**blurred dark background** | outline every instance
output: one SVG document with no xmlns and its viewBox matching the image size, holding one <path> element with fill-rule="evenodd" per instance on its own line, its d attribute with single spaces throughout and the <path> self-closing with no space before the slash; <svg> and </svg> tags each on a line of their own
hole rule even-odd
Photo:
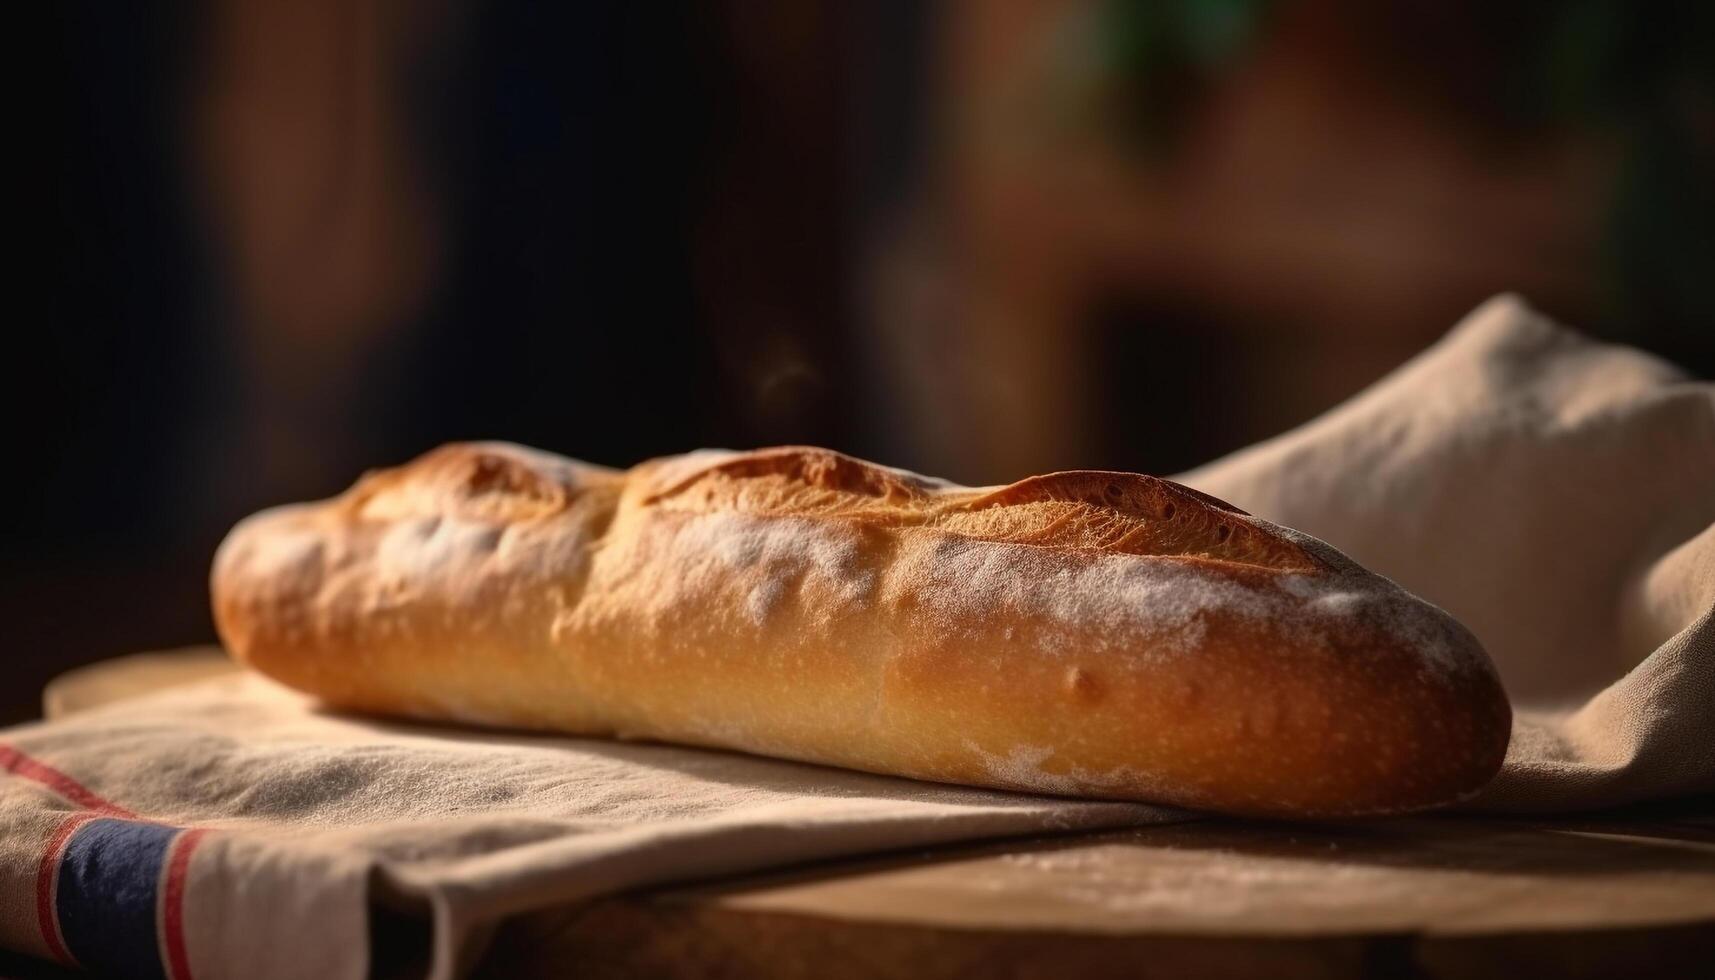
<svg viewBox="0 0 1715 980">
<path fill-rule="evenodd" d="M 1715 28 L 1708 4 L 1446 0 L 1046 0 L 1028 3 L 709 2 L 690 6 L 379 0 L 114 4 L 66 0 L 57 5 L 60 157 L 54 309 L 32 330 L 48 351 L 19 364 L 13 441 L 26 465 L 0 593 L 9 638 L 0 722 L 29 717 L 54 672 L 127 651 L 211 640 L 204 581 L 211 551 L 234 520 L 264 505 L 337 493 L 365 468 L 402 461 L 445 440 L 501 437 L 612 465 L 705 445 L 815 443 L 977 484 L 1075 466 L 1172 473 L 1309 419 L 1413 355 L 1489 295 L 1510 289 L 1580 330 L 1651 349 L 1707 377 L 1715 360 Z"/>
</svg>

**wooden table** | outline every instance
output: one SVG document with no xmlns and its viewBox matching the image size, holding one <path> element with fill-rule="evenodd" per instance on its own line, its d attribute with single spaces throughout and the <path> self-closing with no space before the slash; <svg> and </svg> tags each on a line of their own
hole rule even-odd
<svg viewBox="0 0 1715 980">
<path fill-rule="evenodd" d="M 1105 833 L 1031 839 L 821 864 L 782 873 L 629 894 L 528 915 L 504 925 L 478 973 L 485 977 L 742 977 L 835 979 L 847 977 L 1395 977 L 1678 976 L 1715 965 L 1715 802 L 1706 801 L 1557 821 L 1445 816 L 1339 823 L 1268 823 L 1219 820 Z M 204 649 L 123 658 L 63 675 L 45 692 L 47 714 L 56 716 L 234 668 Z"/>
</svg>

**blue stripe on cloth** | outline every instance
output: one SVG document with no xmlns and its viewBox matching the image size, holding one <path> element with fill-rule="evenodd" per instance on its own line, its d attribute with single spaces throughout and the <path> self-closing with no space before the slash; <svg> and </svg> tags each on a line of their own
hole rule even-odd
<svg viewBox="0 0 1715 980">
<path fill-rule="evenodd" d="M 157 902 L 162 867 L 171 842 L 181 829 L 115 818 L 97 818 L 80 827 L 68 843 L 59 869 L 55 904 L 65 946 L 85 968 L 107 975 L 164 980 L 157 928 Z"/>
</svg>

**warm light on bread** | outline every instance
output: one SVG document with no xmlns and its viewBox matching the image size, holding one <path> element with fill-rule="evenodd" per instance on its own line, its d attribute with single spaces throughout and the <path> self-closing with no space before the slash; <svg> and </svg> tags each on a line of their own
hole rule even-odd
<svg viewBox="0 0 1715 980">
<path fill-rule="evenodd" d="M 1357 815 L 1415 810 L 1469 796 L 1496 772 L 1507 744 L 1511 713 L 1492 667 L 1476 639 L 1452 618 L 1315 540 L 1168 481 L 1125 473 L 1068 471 L 989 489 L 969 489 L 810 447 L 685 454 L 618 472 L 503 443 L 448 445 L 404 466 L 370 474 L 337 499 L 269 510 L 240 523 L 219 550 L 212 577 L 216 623 L 233 656 L 275 679 L 345 708 L 421 718 L 704 745 L 968 785 L 1175 804 L 1253 815 Z"/>
</svg>

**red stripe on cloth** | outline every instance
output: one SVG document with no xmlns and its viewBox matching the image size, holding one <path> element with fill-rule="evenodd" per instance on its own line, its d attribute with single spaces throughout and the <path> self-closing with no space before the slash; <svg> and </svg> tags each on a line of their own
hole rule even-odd
<svg viewBox="0 0 1715 980">
<path fill-rule="evenodd" d="M 102 815 L 131 819 L 137 818 L 133 812 L 113 804 L 64 773 L 35 759 L 12 746 L 0 743 L 0 770 L 37 782 L 74 804 Z"/>
<path fill-rule="evenodd" d="M 171 845 L 160 900 L 162 904 L 163 960 L 168 980 L 193 980 L 184 931 L 183 908 L 188 870 L 192 854 L 207 832 L 203 829 L 189 829 L 179 835 Z"/>
<path fill-rule="evenodd" d="M 58 873 L 62 857 L 72 836 L 79 827 L 98 816 L 95 812 L 84 811 L 70 814 L 63 819 L 46 841 L 38 868 L 36 882 L 36 899 L 39 927 L 44 943 L 58 961 L 71 968 L 78 968 L 79 964 L 65 947 L 59 925 L 56 902 Z"/>
</svg>

